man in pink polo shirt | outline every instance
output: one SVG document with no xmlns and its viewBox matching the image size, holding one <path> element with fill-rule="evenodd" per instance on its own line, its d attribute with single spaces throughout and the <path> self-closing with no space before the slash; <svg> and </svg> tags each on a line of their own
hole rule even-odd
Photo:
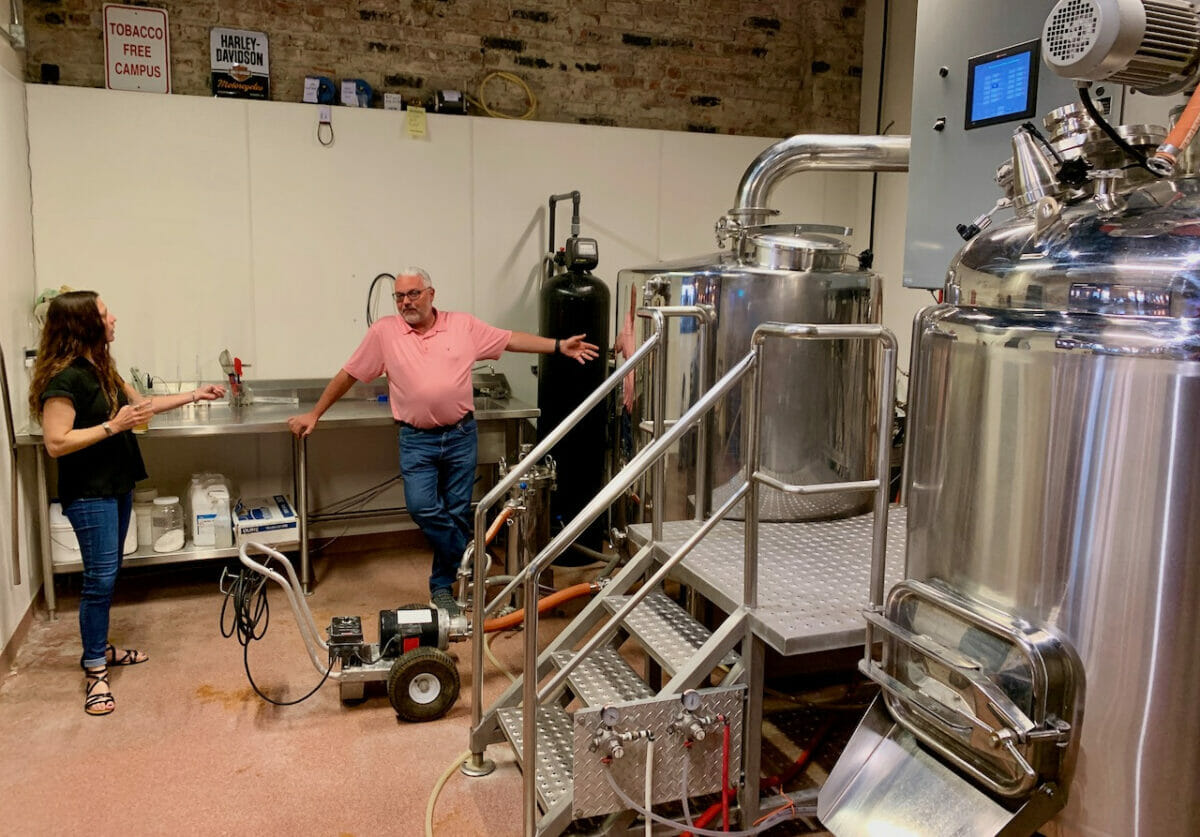
<svg viewBox="0 0 1200 837">
<path fill-rule="evenodd" d="M 472 367 L 478 360 L 497 359 L 503 351 L 562 354 L 584 363 L 597 359 L 597 346 L 584 341 L 585 334 L 559 340 L 496 328 L 467 313 L 440 311 L 433 306 L 435 291 L 427 271 L 412 266 L 396 274 L 393 294 L 400 317 L 383 317 L 372 325 L 356 351 L 326 387 L 312 411 L 288 418 L 289 429 L 299 438 L 311 434 L 321 416 L 358 381 L 367 382 L 387 373 L 391 411 L 399 426 L 399 460 L 408 512 L 429 540 L 434 551 L 430 585 L 432 603 L 456 616 L 459 611 L 451 589 L 472 530 L 470 509 L 476 464 L 476 426 L 473 415 Z"/>
</svg>

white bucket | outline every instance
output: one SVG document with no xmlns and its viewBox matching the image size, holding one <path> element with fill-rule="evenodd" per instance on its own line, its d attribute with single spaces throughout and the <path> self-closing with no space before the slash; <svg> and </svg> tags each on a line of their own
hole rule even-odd
<svg viewBox="0 0 1200 837">
<path fill-rule="evenodd" d="M 70 521 L 64 514 L 60 503 L 52 502 L 49 506 L 51 552 L 52 564 L 56 566 L 80 563 L 82 559 L 78 541 Z M 132 514 L 122 550 L 122 555 L 129 555 L 136 551 L 138 546 L 136 522 Z"/>
</svg>

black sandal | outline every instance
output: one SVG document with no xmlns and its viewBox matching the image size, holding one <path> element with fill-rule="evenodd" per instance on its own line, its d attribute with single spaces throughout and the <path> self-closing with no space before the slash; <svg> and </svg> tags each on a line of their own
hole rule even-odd
<svg viewBox="0 0 1200 837">
<path fill-rule="evenodd" d="M 115 710 L 115 699 L 111 692 L 96 694 L 95 691 L 101 683 L 108 687 L 108 672 L 106 667 L 103 671 L 84 670 L 87 682 L 85 686 L 85 712 L 90 715 L 99 716 L 110 714 Z"/>
<path fill-rule="evenodd" d="M 139 650 L 123 650 L 122 656 L 118 659 L 117 654 L 118 650 L 111 644 L 107 644 L 105 651 L 105 655 L 107 666 L 125 666 L 139 664 L 148 661 L 149 657 Z"/>
</svg>

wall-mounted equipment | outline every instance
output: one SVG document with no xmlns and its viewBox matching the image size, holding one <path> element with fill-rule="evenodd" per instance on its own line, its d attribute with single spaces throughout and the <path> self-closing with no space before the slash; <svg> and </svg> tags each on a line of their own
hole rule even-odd
<svg viewBox="0 0 1200 837">
<path fill-rule="evenodd" d="M 1003 3 L 965 3 L 958 0 L 923 0 L 918 8 L 914 65 L 911 154 L 903 272 L 904 286 L 935 289 L 942 287 L 947 264 L 964 241 L 955 230 L 961 224 L 968 228 L 983 206 L 994 204 L 996 191 L 994 162 L 1010 156 L 1012 132 L 1022 120 L 1079 98 L 1075 84 L 1040 66 L 1039 44 L 1047 12 L 1046 0 L 1009 0 Z M 1099 107 L 1107 113 L 1121 114 L 1124 92 L 1119 84 L 1106 82 L 1091 91 Z M 1080 6 L 1096 5 L 1092 0 L 1082 0 Z"/>
<path fill-rule="evenodd" d="M 965 130 L 1034 117 L 1035 112 L 1038 69 L 1040 64 L 1039 41 L 1035 40 L 973 57 L 968 61 Z"/>
<path fill-rule="evenodd" d="M 371 107 L 373 96 L 373 91 L 370 85 L 363 79 L 345 79 L 341 82 L 340 93 L 340 104 L 350 107 L 367 108 Z"/>
<path fill-rule="evenodd" d="M 337 89 L 332 79 L 324 76 L 306 76 L 304 83 L 304 88 L 302 101 L 308 103 L 331 105 L 336 103 L 336 97 Z"/>
<path fill-rule="evenodd" d="M 465 94 L 458 90 L 438 90 L 431 99 L 428 110 L 439 113 L 465 115 L 469 112 L 469 103 Z"/>
</svg>

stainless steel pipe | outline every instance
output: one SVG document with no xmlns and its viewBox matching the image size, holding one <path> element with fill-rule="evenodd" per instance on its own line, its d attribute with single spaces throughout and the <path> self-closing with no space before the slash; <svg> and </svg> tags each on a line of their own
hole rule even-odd
<svg viewBox="0 0 1200 837">
<path fill-rule="evenodd" d="M 745 171 L 738 188 L 733 214 L 746 224 L 762 223 L 769 211 L 767 207 L 771 191 L 780 180 L 792 174 L 808 170 L 843 171 L 903 172 L 908 170 L 910 143 L 909 136 L 839 135 L 800 134 L 784 139 L 763 151 Z"/>
</svg>

